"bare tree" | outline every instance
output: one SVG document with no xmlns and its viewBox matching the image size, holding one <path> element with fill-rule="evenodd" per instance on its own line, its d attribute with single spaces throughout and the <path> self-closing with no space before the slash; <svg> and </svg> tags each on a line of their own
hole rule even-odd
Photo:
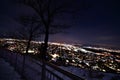
<svg viewBox="0 0 120 80">
<path fill-rule="evenodd" d="M 15 20 L 17 21 L 21 24 L 24 25 L 18 29 L 20 30 L 17 30 L 17 32 L 12 34 L 13 37 L 16 38 L 22 39 L 26 40 L 26 49 L 24 50 L 26 50 L 24 55 L 23 56 L 22 72 L 22 76 L 23 75 L 25 67 L 25 55 L 29 54 L 28 53 L 29 47 L 30 49 L 31 41 L 38 37 L 41 37 L 39 36 L 43 33 L 41 29 L 41 24 L 40 23 L 36 23 L 40 20 L 35 16 L 30 16 L 22 15 L 24 16 L 20 16 Z"/>
<path fill-rule="evenodd" d="M 45 33 L 44 44 L 44 48 L 43 52 L 44 54 L 44 58 L 42 59 L 45 59 L 45 55 L 47 51 L 48 43 L 49 36 L 50 32 L 51 29 L 52 32 L 50 33 L 55 33 L 60 32 L 58 30 L 59 30 L 63 27 L 64 28 L 67 26 L 63 25 L 57 25 L 59 24 L 56 25 L 54 24 L 55 16 L 59 16 L 57 15 L 63 12 L 65 12 L 66 7 L 66 3 L 65 5 L 66 1 L 65 3 L 61 3 L 61 4 L 57 2 L 59 1 L 53 0 L 21 0 L 19 1 L 30 7 L 34 10 L 35 10 L 35 11 L 40 18 L 42 20 L 40 20 L 42 24 L 44 27 Z M 59 29 L 57 30 L 56 31 L 57 28 Z"/>
<path fill-rule="evenodd" d="M 30 45 L 31 40 L 33 40 L 41 35 L 43 32 L 41 29 L 41 24 L 36 22 L 39 20 L 39 19 L 34 16 L 20 16 L 19 18 L 19 22 L 24 25 L 17 33 L 20 38 L 27 40 L 26 54 L 28 54 L 28 52 Z"/>
<path fill-rule="evenodd" d="M 42 55 L 43 67 L 42 71 L 43 69 L 42 73 L 43 71 L 42 76 L 43 79 L 44 77 L 45 67 L 45 63 L 44 63 L 46 58 L 48 43 L 49 36 L 50 32 L 50 30 L 54 32 L 51 33 L 55 33 L 60 31 L 55 29 L 58 29 L 56 28 L 61 29 L 65 27 L 66 26 L 56 25 L 54 24 L 55 18 L 55 17 L 64 12 L 65 12 L 66 8 L 67 5 L 65 4 L 67 2 L 65 1 L 61 2 L 56 0 L 20 0 L 20 2 L 25 4 L 26 5 L 30 7 L 36 12 L 40 19 L 40 24 L 41 22 L 44 27 L 45 33 L 44 43 L 42 47 L 43 47 L 42 50 L 43 48 L 42 53 L 43 53 Z M 65 2 L 64 4 L 63 2 L 64 2 Z"/>
<path fill-rule="evenodd" d="M 69 14 L 69 10 L 73 8 L 69 8 L 72 6 L 70 3 L 73 3 L 71 2 L 75 0 L 68 0 L 70 1 L 66 0 L 60 0 L 62 1 L 54 0 L 18 0 L 19 2 L 20 3 L 21 3 L 32 8 L 37 14 L 37 15 L 40 19 L 40 21 L 42 25 L 44 28 L 45 35 L 44 39 L 44 43 L 42 47 L 43 47 L 42 50 L 42 60 L 43 64 L 42 69 L 42 79 L 40 80 L 44 80 L 45 76 L 45 63 L 44 63 L 46 59 L 47 49 L 48 45 L 49 35 L 50 33 L 54 34 L 63 31 L 61 30 L 69 27 L 64 24 L 56 24 L 55 20 L 59 20 L 58 19 L 58 16 L 60 16 L 60 14 L 68 12 Z M 56 18 L 57 16 L 57 19 Z"/>
</svg>

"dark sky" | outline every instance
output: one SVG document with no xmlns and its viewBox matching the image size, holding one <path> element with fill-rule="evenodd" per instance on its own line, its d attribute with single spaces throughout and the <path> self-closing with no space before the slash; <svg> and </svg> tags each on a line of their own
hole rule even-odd
<svg viewBox="0 0 120 80">
<path fill-rule="evenodd" d="M 66 30 L 66 33 L 60 33 L 56 35 L 51 35 L 50 40 L 53 41 L 60 42 L 77 43 L 88 44 L 108 46 L 112 47 L 116 47 L 120 48 L 120 4 L 119 6 L 120 2 L 119 0 L 72 0 L 74 1 L 71 6 L 70 8 L 72 9 L 76 9 L 79 10 L 75 13 L 74 13 L 67 15 L 64 14 L 63 17 L 62 21 L 64 21 L 64 23 L 68 24 L 73 27 Z M 18 29 L 16 28 L 22 25 L 18 24 L 13 18 L 19 14 L 23 13 L 27 14 L 30 13 L 32 14 L 30 9 L 25 7 L 26 6 L 19 6 L 19 5 L 12 2 L 12 0 L 1 0 L 0 3 L 0 29 L 1 33 L 3 32 L 14 31 Z"/>
</svg>

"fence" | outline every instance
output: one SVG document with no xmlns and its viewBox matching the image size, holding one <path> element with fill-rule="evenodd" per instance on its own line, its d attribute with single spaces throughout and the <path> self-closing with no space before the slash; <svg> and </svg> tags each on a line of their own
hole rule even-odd
<svg viewBox="0 0 120 80">
<path fill-rule="evenodd" d="M 46 62 L 45 69 L 45 75 L 44 80 L 84 80 L 86 79 L 82 79 L 82 78 L 75 75 L 71 73 L 64 70 L 63 70 L 57 66 L 48 62 Z M 42 63 L 41 62 L 34 59 L 28 56 L 25 56 L 25 63 L 24 70 L 23 74 L 26 79 L 29 80 L 41 80 L 42 67 Z M 1 49 L 0 50 L 0 57 L 4 58 L 5 60 L 9 62 L 13 67 L 14 65 L 16 72 L 17 70 L 20 74 L 22 73 L 23 65 L 22 66 L 23 62 L 23 58 L 24 56 L 18 53 L 12 52 L 7 50 Z"/>
</svg>

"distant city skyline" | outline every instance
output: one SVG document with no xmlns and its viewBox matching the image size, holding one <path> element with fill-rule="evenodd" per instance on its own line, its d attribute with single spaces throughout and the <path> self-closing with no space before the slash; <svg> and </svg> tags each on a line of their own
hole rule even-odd
<svg viewBox="0 0 120 80">
<path fill-rule="evenodd" d="M 65 13 L 62 17 L 61 15 L 61 20 L 57 20 L 66 24 L 70 25 L 71 27 L 67 29 L 65 33 L 61 33 L 53 35 L 50 35 L 50 37 L 49 41 L 59 42 L 74 43 L 89 44 L 105 46 L 115 47 L 120 49 L 120 11 L 120 4 L 119 6 L 120 1 L 114 0 L 102 0 L 98 1 L 94 0 L 74 0 L 72 7 L 72 9 L 77 8 L 78 8 L 78 12 L 76 13 L 71 14 L 67 15 Z M 13 19 L 20 14 L 31 14 L 35 13 L 31 11 L 31 9 L 25 6 L 21 6 L 11 1 L 13 0 L 1 0 L 0 5 L 0 29 L 1 33 L 3 33 L 15 31 L 18 30 L 16 29 L 22 25 L 18 23 L 18 22 Z"/>
</svg>

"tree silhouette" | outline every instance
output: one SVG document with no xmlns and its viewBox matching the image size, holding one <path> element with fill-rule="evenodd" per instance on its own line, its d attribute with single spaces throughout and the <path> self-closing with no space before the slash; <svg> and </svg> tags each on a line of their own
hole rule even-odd
<svg viewBox="0 0 120 80">
<path fill-rule="evenodd" d="M 58 24 L 56 25 L 54 24 L 55 16 L 56 16 L 61 13 L 64 12 L 65 12 L 66 8 L 66 7 L 65 3 L 59 4 L 58 1 L 54 0 L 21 0 L 19 1 L 30 7 L 34 10 L 35 10 L 35 11 L 40 18 L 42 20 L 40 20 L 42 24 L 44 27 L 45 32 L 44 45 L 44 51 L 43 49 L 44 52 L 42 53 L 46 54 L 48 45 L 48 41 L 50 32 L 50 30 L 52 34 L 53 32 L 53 34 L 61 31 L 60 29 L 64 28 L 64 29 L 68 26 L 64 25 L 59 24 L 58 26 Z M 45 57 L 44 58 L 45 60 Z"/>
<path fill-rule="evenodd" d="M 43 68 L 45 67 L 44 62 L 46 59 L 47 49 L 48 45 L 49 35 L 50 33 L 54 34 L 60 32 L 64 29 L 68 28 L 69 27 L 64 24 L 57 24 L 55 20 L 59 20 L 58 19 L 57 15 L 58 16 L 60 16 L 60 14 L 68 12 L 66 13 L 70 13 L 69 10 L 73 8 L 70 8 L 70 6 L 72 6 L 69 2 L 73 0 L 66 1 L 64 0 L 59 1 L 57 0 L 18 0 L 18 2 L 23 4 L 32 8 L 32 10 L 33 10 L 37 13 L 36 15 L 40 18 L 40 22 L 44 28 L 45 35 L 44 39 L 44 43 L 42 47 L 43 47 L 42 49 L 42 53 L 44 53 L 42 58 L 43 62 Z M 41 79 L 43 80 L 45 78 Z M 57 19 L 55 18 L 57 17 Z M 42 72 L 44 72 L 43 70 Z"/>
<path fill-rule="evenodd" d="M 30 47 L 31 40 L 32 40 L 37 37 L 41 35 L 39 34 L 42 34 L 42 31 L 40 29 L 40 24 L 35 23 L 37 22 L 37 20 L 35 16 L 32 17 L 28 16 L 21 16 L 20 18 L 20 22 L 24 24 L 22 25 L 25 25 L 24 29 L 21 29 L 25 31 L 23 32 L 24 31 L 21 32 L 20 30 L 21 38 L 23 35 L 23 39 L 26 38 L 27 42 L 26 50 L 26 54 L 25 55 L 29 54 L 28 53 L 28 51 Z M 25 57 L 24 55 L 23 62 L 22 75 L 24 72 L 24 70 L 25 66 L 24 68 L 25 64 Z"/>
<path fill-rule="evenodd" d="M 41 30 L 41 24 L 36 22 L 38 21 L 38 19 L 36 16 L 20 16 L 19 18 L 19 22 L 25 26 L 21 27 L 22 28 L 17 31 L 17 35 L 21 38 L 27 40 L 26 54 L 28 54 L 28 52 L 30 45 L 31 40 L 33 40 L 38 37 L 40 37 L 41 34 L 43 34 L 43 30 Z"/>
<path fill-rule="evenodd" d="M 26 50 L 24 55 L 23 58 L 23 62 L 22 67 L 23 65 L 22 70 L 22 74 L 23 76 L 25 65 L 25 56 L 29 54 L 28 53 L 31 43 L 31 41 L 38 37 L 40 37 L 40 36 L 43 32 L 41 29 L 41 24 L 36 22 L 39 21 L 39 20 L 40 19 L 35 16 L 31 16 L 21 15 L 23 16 L 19 16 L 16 20 L 18 22 L 23 25 L 23 26 L 18 29 L 17 32 L 13 33 L 15 32 L 12 33 L 11 37 L 19 39 L 23 39 L 26 40 L 26 49 L 24 50 Z"/>
<path fill-rule="evenodd" d="M 64 29 L 68 26 L 63 25 L 59 24 L 61 25 L 56 24 L 58 25 L 54 24 L 55 22 L 55 17 L 64 12 L 66 12 L 67 8 L 68 8 L 68 4 L 65 4 L 69 1 L 60 1 L 62 2 L 55 0 L 19 0 L 19 4 L 20 3 L 24 4 L 32 8 L 37 14 L 40 18 L 40 24 L 41 22 L 44 27 L 45 33 L 44 44 L 42 45 L 45 45 L 41 47 L 43 47 L 42 50 L 43 48 L 42 52 L 43 51 L 42 53 L 45 53 L 41 56 L 43 56 L 42 59 L 43 63 L 43 67 L 42 71 L 43 70 L 42 72 L 46 72 L 44 71 L 45 69 L 45 63 L 44 63 L 46 58 L 48 43 L 48 42 L 50 31 L 53 31 L 50 33 L 54 33 L 52 34 L 59 32 L 61 32 L 61 29 Z M 44 73 L 42 73 L 42 78 L 44 78 Z"/>
</svg>

